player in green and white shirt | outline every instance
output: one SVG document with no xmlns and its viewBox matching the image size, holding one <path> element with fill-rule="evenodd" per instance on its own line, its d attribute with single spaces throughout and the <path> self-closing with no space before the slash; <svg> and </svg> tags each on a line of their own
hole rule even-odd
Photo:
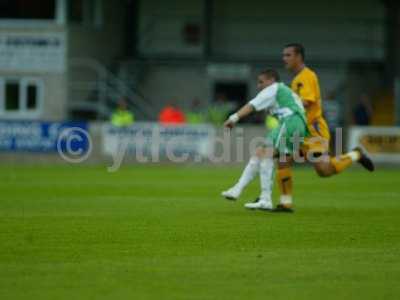
<svg viewBox="0 0 400 300">
<path fill-rule="evenodd" d="M 260 91 L 256 97 L 229 118 L 223 125 L 231 129 L 242 118 L 255 111 L 265 110 L 279 119 L 279 125 L 267 133 L 266 142 L 263 147 L 258 147 L 256 151 L 256 155 L 252 157 L 244 170 L 240 179 L 233 187 L 221 194 L 226 198 L 232 200 L 236 200 L 240 195 L 245 186 L 260 172 L 261 193 L 258 202 L 245 204 L 245 208 L 256 209 L 272 210 L 272 179 L 274 172 L 274 164 L 273 157 L 286 157 L 284 161 L 278 160 L 278 166 L 284 165 L 292 162 L 293 154 L 297 152 L 301 142 L 307 133 L 306 120 L 304 108 L 300 99 L 289 87 L 279 81 L 279 74 L 274 70 L 267 70 L 260 73 L 258 77 L 257 87 Z M 299 142 L 297 145 L 295 141 Z"/>
</svg>

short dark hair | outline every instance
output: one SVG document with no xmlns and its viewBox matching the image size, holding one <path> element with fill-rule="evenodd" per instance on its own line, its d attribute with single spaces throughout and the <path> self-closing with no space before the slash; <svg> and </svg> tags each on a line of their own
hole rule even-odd
<svg viewBox="0 0 400 300">
<path fill-rule="evenodd" d="M 285 48 L 290 48 L 288 47 L 294 48 L 294 50 L 296 54 L 300 54 L 304 62 L 305 58 L 305 49 L 303 45 L 299 43 L 292 43 L 285 45 L 284 49 Z"/>
<path fill-rule="evenodd" d="M 280 76 L 278 72 L 276 70 L 272 69 L 267 69 L 262 71 L 261 70 L 260 75 L 263 75 L 269 79 L 273 79 L 277 82 L 281 81 L 280 80 Z"/>
</svg>

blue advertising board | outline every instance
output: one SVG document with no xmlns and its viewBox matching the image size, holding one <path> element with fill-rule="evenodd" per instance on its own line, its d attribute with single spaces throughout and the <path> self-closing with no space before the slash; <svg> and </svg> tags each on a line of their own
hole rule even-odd
<svg viewBox="0 0 400 300">
<path fill-rule="evenodd" d="M 29 152 L 48 153 L 55 152 L 66 149 L 79 149 L 84 152 L 88 150 L 89 146 L 89 139 L 87 123 L 81 122 L 52 122 L 30 121 L 0 121 L 0 151 L 5 152 Z"/>
</svg>

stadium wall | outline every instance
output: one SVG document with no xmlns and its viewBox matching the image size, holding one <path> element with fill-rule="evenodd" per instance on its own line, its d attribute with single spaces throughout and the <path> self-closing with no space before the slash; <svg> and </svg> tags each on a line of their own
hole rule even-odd
<svg viewBox="0 0 400 300">
<path fill-rule="evenodd" d="M 68 113 L 73 102 L 77 101 L 98 100 L 89 98 L 97 93 L 96 88 L 89 87 L 80 88 L 88 82 L 96 82 L 99 71 L 90 64 L 77 66 L 74 59 L 86 59 L 111 69 L 125 55 L 125 1 L 85 1 L 82 19 L 70 19 L 68 12 L 68 1 L 60 0 L 56 2 L 55 19 L 44 20 L 14 19 L 0 19 L 0 92 L 5 88 L 4 81 L 34 81 L 40 88 L 39 98 L 40 106 L 35 112 L 27 111 L 17 113 L 8 111 L 0 112 L 2 119 L 29 119 L 59 121 L 64 120 L 69 117 Z M 81 84 L 78 88 L 72 86 L 71 82 Z"/>
<path fill-rule="evenodd" d="M 47 23 L 43 24 L 32 22 L 7 23 L 2 21 L 2 26 L 0 26 L 0 34 L 2 38 L 2 53 L 0 59 L 1 63 L 0 72 L 0 78 L 4 81 L 18 81 L 27 80 L 36 82 L 42 91 L 38 97 L 38 109 L 33 112 L 26 111 L 4 113 L 1 117 L 5 119 L 36 119 L 59 120 L 66 118 L 67 96 L 66 59 L 65 60 L 66 52 L 67 37 L 64 27 L 54 24 Z M 13 53 L 12 57 L 7 56 L 7 53 Z"/>
<path fill-rule="evenodd" d="M 69 40 L 68 47 L 68 97 L 70 111 L 76 107 L 81 108 L 81 105 L 91 104 L 95 106 L 99 101 L 99 94 L 97 83 L 102 80 L 102 70 L 116 71 L 117 62 L 123 59 L 125 52 L 125 19 L 126 13 L 124 9 L 124 1 L 120 0 L 116 1 L 97 1 L 97 6 L 93 8 L 93 17 L 82 23 L 69 22 L 68 27 Z M 99 72 L 99 65 L 101 69 Z"/>
<path fill-rule="evenodd" d="M 69 38 L 68 51 L 68 59 L 79 58 L 87 58 L 94 59 L 107 66 L 110 66 L 124 56 L 125 30 L 125 18 L 124 1 L 118 0 L 116 1 L 102 1 L 101 7 L 97 8 L 93 13 L 98 17 L 92 18 L 91 22 L 77 24 L 71 21 L 68 27 Z"/>
<path fill-rule="evenodd" d="M 145 55 L 166 55 L 178 57 L 201 57 L 203 52 L 201 43 L 187 44 L 184 40 L 184 31 L 185 25 L 192 24 L 201 26 L 203 11 L 203 0 L 187 1 L 183 0 L 163 1 L 160 0 L 156 1 L 140 1 L 139 26 L 139 43 L 138 48 L 140 54 Z"/>
<path fill-rule="evenodd" d="M 154 117 L 156 117 L 161 107 L 171 101 L 185 109 L 189 107 L 193 99 L 200 99 L 205 107 L 213 101 L 213 83 L 229 80 L 209 76 L 207 69 L 210 64 L 228 63 L 241 65 L 246 64 L 252 70 L 246 79 L 240 78 L 236 80 L 248 84 L 248 97 L 253 96 L 256 91 L 253 83 L 258 70 L 268 67 L 279 68 L 285 82 L 290 83 L 290 78 L 281 63 L 282 46 L 289 42 L 296 41 L 302 42 L 307 50 L 307 64 L 319 74 L 323 98 L 332 92 L 336 92 L 342 102 L 351 105 L 360 91 L 368 83 L 354 82 L 354 77 L 349 70 L 349 63 L 354 62 L 368 63 L 373 62 L 384 62 L 384 4 L 377 0 L 335 1 L 326 8 L 326 3 L 314 0 L 300 2 L 273 2 L 257 0 L 247 1 L 214 1 L 213 13 L 211 51 L 211 57 L 203 57 L 204 32 L 200 32 L 198 43 L 188 43 L 185 39 L 185 28 L 189 25 L 197 24 L 199 28 L 203 29 L 203 0 L 190 1 L 176 0 L 167 2 L 159 0 L 149 2 L 143 1 L 140 6 L 139 43 L 140 58 L 133 63 L 122 64 L 123 73 L 135 73 L 136 83 L 155 108 Z M 352 84 L 348 85 L 350 79 Z"/>
<path fill-rule="evenodd" d="M 249 100 L 256 95 L 257 91 L 256 86 L 256 80 L 258 72 L 266 68 L 274 68 L 278 70 L 284 82 L 290 84 L 291 76 L 283 67 L 281 61 L 251 62 L 227 62 L 221 61 L 208 63 L 199 61 L 190 63 L 173 60 L 167 62 L 163 61 L 148 61 L 142 62 L 142 65 L 135 64 L 134 68 L 138 68 L 143 70 L 139 79 L 136 83 L 151 102 L 155 120 L 162 108 L 168 104 L 174 104 L 186 111 L 190 111 L 193 100 L 200 100 L 204 110 L 213 103 L 215 95 L 215 85 L 218 83 L 244 83 L 247 87 L 247 99 L 239 99 L 243 101 Z M 343 89 L 343 84 L 348 78 L 346 63 L 338 63 L 335 68 L 325 65 L 309 65 L 318 73 L 323 96 L 334 90 L 339 94 L 342 99 L 347 97 L 347 91 Z M 121 73 L 133 73 L 134 71 L 128 64 L 121 68 Z M 218 68 L 220 72 L 213 74 L 209 73 L 210 68 Z M 245 75 L 239 73 L 243 67 L 249 70 Z"/>
<path fill-rule="evenodd" d="M 326 3 L 314 0 L 299 2 L 277 2 L 256 0 L 248 1 L 238 1 L 224 0 L 214 2 L 212 30 L 213 35 L 211 52 L 215 56 L 224 58 L 271 59 L 276 59 L 283 45 L 289 41 L 301 41 L 307 47 L 310 58 L 317 60 L 325 60 L 334 62 L 355 59 L 383 59 L 384 21 L 384 6 L 382 2 L 377 0 L 336 1 L 330 4 L 327 10 Z M 198 24 L 201 29 L 203 25 L 202 15 L 203 5 L 201 0 L 193 1 L 176 0 L 167 2 L 159 0 L 149 2 L 143 1 L 140 9 L 140 52 L 144 55 L 154 56 L 161 55 L 201 57 L 202 53 L 201 49 L 204 38 L 204 31 L 197 46 L 185 42 L 184 33 L 186 24 Z"/>
</svg>

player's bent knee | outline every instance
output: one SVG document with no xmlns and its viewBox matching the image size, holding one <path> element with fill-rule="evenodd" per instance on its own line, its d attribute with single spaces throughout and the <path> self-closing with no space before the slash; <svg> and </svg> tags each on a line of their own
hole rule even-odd
<svg viewBox="0 0 400 300">
<path fill-rule="evenodd" d="M 315 165 L 314 163 L 314 168 L 316 171 L 319 177 L 324 177 L 322 178 L 330 177 L 332 175 L 331 168 L 326 165 L 327 164 L 320 163 L 316 163 Z"/>
</svg>

